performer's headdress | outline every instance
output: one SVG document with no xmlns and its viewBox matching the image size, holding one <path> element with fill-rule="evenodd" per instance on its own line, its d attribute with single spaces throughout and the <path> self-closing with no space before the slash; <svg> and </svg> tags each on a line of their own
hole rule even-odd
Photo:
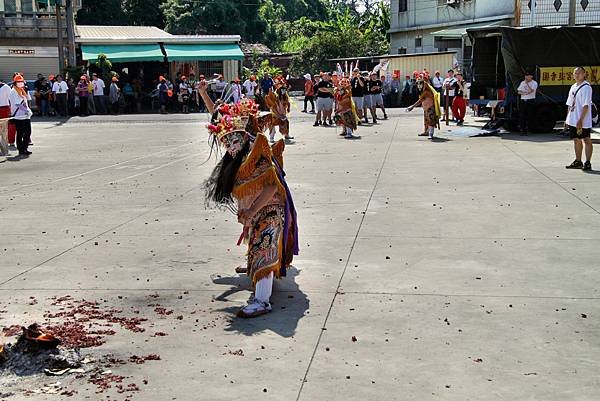
<svg viewBox="0 0 600 401">
<path fill-rule="evenodd" d="M 248 122 L 251 117 L 255 117 L 258 112 L 258 105 L 253 100 L 247 99 L 243 99 L 234 105 L 224 104 L 218 108 L 221 115 L 221 118 L 216 123 L 208 125 L 209 133 L 213 135 L 221 142 L 225 136 L 236 131 L 242 131 L 246 132 L 246 127 Z"/>
</svg>

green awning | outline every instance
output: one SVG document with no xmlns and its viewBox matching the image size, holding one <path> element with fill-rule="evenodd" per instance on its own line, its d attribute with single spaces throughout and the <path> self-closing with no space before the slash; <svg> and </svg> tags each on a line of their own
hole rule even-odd
<svg viewBox="0 0 600 401">
<path fill-rule="evenodd" d="M 169 61 L 180 61 L 201 60 L 205 61 L 218 60 L 244 60 L 244 55 L 238 44 L 164 44 L 164 48 L 166 52 Z"/>
<path fill-rule="evenodd" d="M 111 62 L 116 63 L 123 62 L 146 61 L 164 61 L 164 56 L 158 44 L 132 44 L 130 45 L 81 45 L 82 53 L 82 59 L 87 60 L 92 63 L 95 63 L 99 54 L 104 53 Z"/>
</svg>

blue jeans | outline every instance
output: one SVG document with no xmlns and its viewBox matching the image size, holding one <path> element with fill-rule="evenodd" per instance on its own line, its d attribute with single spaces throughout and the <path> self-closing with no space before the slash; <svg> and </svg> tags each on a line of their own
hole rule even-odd
<svg viewBox="0 0 600 401">
<path fill-rule="evenodd" d="M 46 99 L 41 99 L 40 106 L 40 115 L 45 116 L 48 114 L 48 100 Z"/>
</svg>

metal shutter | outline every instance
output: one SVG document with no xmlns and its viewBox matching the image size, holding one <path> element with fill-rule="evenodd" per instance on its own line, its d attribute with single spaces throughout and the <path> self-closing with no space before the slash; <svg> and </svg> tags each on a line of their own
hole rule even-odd
<svg viewBox="0 0 600 401">
<path fill-rule="evenodd" d="M 37 79 L 37 74 L 42 73 L 46 77 L 50 74 L 57 74 L 58 67 L 59 63 L 57 58 L 31 57 L 0 57 L 0 78 L 6 81 L 10 81 L 14 72 L 22 72 L 25 76 L 25 80 L 33 80 Z"/>
</svg>

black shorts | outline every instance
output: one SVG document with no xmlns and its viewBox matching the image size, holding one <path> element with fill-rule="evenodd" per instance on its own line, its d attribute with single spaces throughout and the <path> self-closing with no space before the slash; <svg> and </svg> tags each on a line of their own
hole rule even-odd
<svg viewBox="0 0 600 401">
<path fill-rule="evenodd" d="M 577 132 L 577 128 L 572 126 L 568 126 L 571 139 L 579 139 L 590 138 L 591 132 L 591 128 L 583 128 L 581 133 L 579 135 Z"/>
</svg>

